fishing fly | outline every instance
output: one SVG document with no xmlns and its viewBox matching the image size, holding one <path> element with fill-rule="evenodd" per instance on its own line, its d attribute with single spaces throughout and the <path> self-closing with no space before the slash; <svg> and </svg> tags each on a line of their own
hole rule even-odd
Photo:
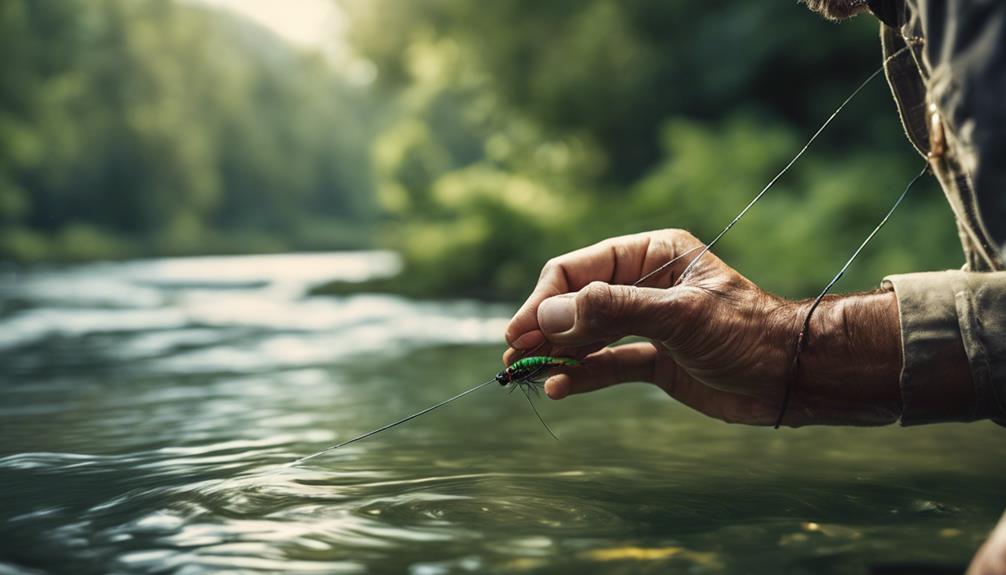
<svg viewBox="0 0 1006 575">
<path fill-rule="evenodd" d="M 521 390 L 533 412 L 543 426 L 554 439 L 558 440 L 558 438 L 541 416 L 530 397 L 529 390 L 537 396 L 539 392 L 539 387 L 543 385 L 545 375 L 556 368 L 581 365 L 577 359 L 545 356 L 529 356 L 516 361 L 497 374 L 495 379 L 500 385 L 509 387 L 511 394 L 515 388 Z"/>
<path fill-rule="evenodd" d="M 558 440 L 558 438 L 538 412 L 531 398 L 531 394 L 538 395 L 540 387 L 544 384 L 544 380 L 549 373 L 558 368 L 581 365 L 576 359 L 546 356 L 533 356 L 521 359 L 508 366 L 490 379 L 440 402 L 408 416 L 315 453 L 293 461 L 288 466 L 293 467 L 340 448 L 367 438 L 417 418 L 487 386 L 495 382 L 512 392 L 517 389 L 521 390 L 534 414 L 552 437 Z"/>
</svg>

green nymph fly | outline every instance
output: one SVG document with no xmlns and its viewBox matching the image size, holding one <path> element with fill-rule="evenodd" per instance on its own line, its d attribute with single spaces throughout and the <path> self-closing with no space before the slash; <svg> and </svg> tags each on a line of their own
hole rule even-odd
<svg viewBox="0 0 1006 575">
<path fill-rule="evenodd" d="M 372 436 L 419 417 L 493 383 L 498 383 L 502 386 L 510 388 L 510 392 L 519 388 L 527 400 L 534 414 L 552 437 L 558 439 L 539 414 L 529 394 L 529 390 L 536 394 L 544 379 L 552 370 L 562 367 L 579 366 L 580 362 L 570 358 L 543 356 L 533 356 L 520 359 L 501 371 L 493 378 L 449 398 L 406 417 L 376 429 L 287 464 L 292 467 L 350 444 Z"/>
<path fill-rule="evenodd" d="M 531 356 L 518 360 L 496 375 L 495 380 L 503 386 L 513 384 L 530 386 L 536 383 L 541 383 L 540 378 L 551 370 L 560 367 L 581 365 L 579 361 L 569 358 L 564 358 L 545 356 Z"/>
</svg>

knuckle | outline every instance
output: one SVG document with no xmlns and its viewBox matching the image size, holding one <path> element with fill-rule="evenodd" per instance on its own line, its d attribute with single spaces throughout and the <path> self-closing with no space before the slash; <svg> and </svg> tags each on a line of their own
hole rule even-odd
<svg viewBox="0 0 1006 575">
<path fill-rule="evenodd" d="M 701 241 L 693 234 L 689 230 L 678 229 L 675 239 L 675 245 L 679 252 L 682 253 L 697 247 L 703 245 Z"/>
<path fill-rule="evenodd" d="M 595 245 L 602 247 L 610 247 L 614 245 L 619 245 L 633 242 L 638 240 L 638 238 L 645 235 L 645 232 L 643 233 L 630 234 L 610 237 L 600 241 Z"/>
<path fill-rule="evenodd" d="M 586 303 L 599 311 L 610 306 L 612 302 L 611 286 L 604 282 L 598 281 L 594 281 L 585 286 L 581 291 L 582 296 L 586 301 Z"/>
<path fill-rule="evenodd" d="M 678 229 L 678 234 L 680 239 L 690 244 L 697 244 L 701 242 L 691 231 L 683 229 Z"/>
<path fill-rule="evenodd" d="M 609 248 L 614 245 L 617 245 L 622 239 L 622 237 L 610 237 L 612 238 L 607 238 L 600 241 L 595 244 L 595 247 L 602 248 Z"/>
<path fill-rule="evenodd" d="M 545 262 L 540 273 L 540 278 L 544 278 L 550 275 L 555 271 L 558 266 L 557 262 L 558 258 L 551 258 Z"/>
<path fill-rule="evenodd" d="M 544 265 L 539 277 L 539 283 L 550 285 L 557 288 L 568 289 L 568 270 L 572 265 L 574 261 L 570 254 L 550 258 Z"/>
<path fill-rule="evenodd" d="M 692 249 L 702 244 L 698 238 L 688 230 L 677 228 L 669 228 L 661 231 L 661 239 L 674 247 L 676 252 L 679 253 Z"/>
<path fill-rule="evenodd" d="M 663 245 L 670 247 L 670 252 L 676 255 L 678 255 L 702 245 L 702 241 L 688 230 L 675 227 L 661 229 L 656 235 L 656 239 Z"/>
<path fill-rule="evenodd" d="M 650 238 L 650 242 L 648 246 L 648 250 L 661 260 L 673 258 L 675 254 L 675 245 L 672 238 L 666 234 L 656 234 Z"/>
<path fill-rule="evenodd" d="M 601 375 L 601 378 L 605 384 L 614 384 L 622 381 L 622 367 L 617 354 L 612 348 L 606 347 L 597 354 L 598 358 L 605 367 L 604 371 Z"/>
<path fill-rule="evenodd" d="M 521 334 L 517 328 L 517 327 L 512 324 L 507 327 L 504 334 L 504 338 L 508 345 L 512 344 L 518 339 Z"/>
<path fill-rule="evenodd" d="M 607 247 L 612 251 L 616 262 L 629 262 L 633 260 L 639 250 L 639 243 L 630 243 L 622 241 L 624 242 L 611 242 Z"/>
<path fill-rule="evenodd" d="M 669 239 L 676 240 L 695 240 L 696 238 L 687 230 L 679 228 L 666 228 L 660 231 L 661 235 Z"/>
</svg>

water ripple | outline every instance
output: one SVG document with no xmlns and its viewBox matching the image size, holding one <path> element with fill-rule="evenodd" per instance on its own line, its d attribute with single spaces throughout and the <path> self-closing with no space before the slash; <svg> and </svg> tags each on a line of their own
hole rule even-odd
<svg viewBox="0 0 1006 575">
<path fill-rule="evenodd" d="M 498 369 L 502 329 L 512 308 L 465 302 L 416 302 L 376 295 L 335 298 L 306 297 L 310 286 L 325 279 L 366 280 L 393 264 L 376 254 L 190 259 L 94 265 L 27 273 L 0 286 L 0 332 L 0 547 L 0 573 L 167 573 L 260 572 L 440 574 L 498 572 L 571 573 L 866 573 L 871 560 L 965 561 L 999 515 L 1006 449 L 996 428 L 981 424 L 923 429 L 804 429 L 781 432 L 721 425 L 689 413 L 653 388 L 629 386 L 542 406 L 543 415 L 561 433 L 560 443 L 547 438 L 523 401 L 486 391 L 411 423 L 295 468 L 288 465 L 297 458 L 420 409 L 483 380 Z"/>
</svg>

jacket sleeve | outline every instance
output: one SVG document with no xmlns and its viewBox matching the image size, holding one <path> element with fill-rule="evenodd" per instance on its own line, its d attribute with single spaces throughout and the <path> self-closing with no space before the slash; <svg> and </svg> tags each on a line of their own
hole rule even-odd
<svg viewBox="0 0 1006 575">
<path fill-rule="evenodd" d="M 955 270 L 895 275 L 884 278 L 885 287 L 894 289 L 898 301 L 903 345 L 904 364 L 900 382 L 903 404 L 902 425 L 910 425 L 949 421 L 972 421 L 989 418 L 1006 425 L 1006 272 L 968 272 Z M 965 356 L 971 375 L 959 373 L 960 362 Z"/>
</svg>

